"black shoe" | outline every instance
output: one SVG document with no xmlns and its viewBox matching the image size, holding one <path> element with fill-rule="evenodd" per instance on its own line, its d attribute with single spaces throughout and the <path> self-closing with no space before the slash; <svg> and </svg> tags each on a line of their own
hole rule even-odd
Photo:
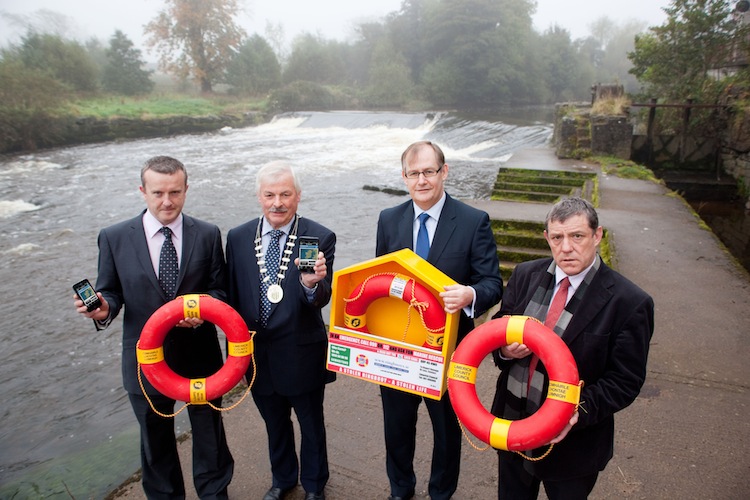
<svg viewBox="0 0 750 500">
<path fill-rule="evenodd" d="M 413 498 L 414 494 L 413 493 L 409 495 L 404 497 L 399 496 L 389 495 L 388 500 L 411 500 L 409 499 Z"/>
<path fill-rule="evenodd" d="M 325 500 L 325 495 L 323 491 L 317 493 L 313 492 L 306 492 L 304 499 L 305 500 Z"/>
<path fill-rule="evenodd" d="M 263 500 L 281 500 L 292 488 L 287 489 L 283 489 L 278 487 L 271 487 L 266 493 L 263 497 Z"/>
</svg>

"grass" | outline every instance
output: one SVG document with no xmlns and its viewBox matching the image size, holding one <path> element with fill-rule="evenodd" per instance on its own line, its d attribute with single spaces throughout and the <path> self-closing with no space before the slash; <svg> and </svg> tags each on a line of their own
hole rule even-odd
<svg viewBox="0 0 750 500">
<path fill-rule="evenodd" d="M 624 160 L 620 158 L 607 156 L 590 156 L 588 160 L 598 163 L 601 167 L 603 174 L 614 175 L 620 178 L 646 180 L 656 183 L 661 183 L 650 169 L 644 166 L 629 160 Z"/>
<path fill-rule="evenodd" d="M 66 111 L 77 116 L 89 116 L 102 119 L 109 118 L 138 118 L 145 119 L 158 117 L 179 116 L 199 116 L 242 113 L 247 112 L 264 111 L 266 102 L 262 99 L 242 99 L 229 96 L 190 96 L 174 94 L 153 94 L 144 97 L 102 96 L 79 99 L 72 102 Z"/>
</svg>

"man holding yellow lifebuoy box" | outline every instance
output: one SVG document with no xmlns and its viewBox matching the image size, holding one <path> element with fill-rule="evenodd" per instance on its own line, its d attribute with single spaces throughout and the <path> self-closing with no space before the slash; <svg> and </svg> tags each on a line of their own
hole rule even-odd
<svg viewBox="0 0 750 500">
<path fill-rule="evenodd" d="M 500 301 L 503 287 L 496 246 L 487 213 L 473 208 L 447 195 L 443 186 L 449 170 L 441 147 L 429 141 L 420 141 L 409 146 L 401 156 L 402 176 L 412 200 L 381 212 L 377 230 L 376 255 L 380 256 L 406 248 L 413 250 L 457 283 L 446 287 L 440 294 L 447 314 L 460 313 L 457 343 L 474 328 L 473 320 Z M 380 385 L 383 406 L 386 450 L 386 465 L 392 499 L 408 499 L 415 495 L 416 480 L 413 464 L 416 442 L 417 410 L 423 399 L 430 415 L 435 436 L 428 492 L 432 500 L 449 499 L 457 489 L 460 464 L 461 431 L 447 393 L 437 400 Z"/>
</svg>

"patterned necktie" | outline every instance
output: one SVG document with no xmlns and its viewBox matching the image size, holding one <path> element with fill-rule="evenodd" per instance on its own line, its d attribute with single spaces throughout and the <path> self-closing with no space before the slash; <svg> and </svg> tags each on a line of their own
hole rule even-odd
<svg viewBox="0 0 750 500">
<path fill-rule="evenodd" d="M 265 258 L 266 274 L 267 280 L 261 282 L 261 301 L 260 320 L 262 325 L 265 326 L 271 311 L 271 303 L 267 296 L 267 292 L 270 285 L 276 283 L 279 270 L 280 254 L 280 250 L 279 241 L 282 234 L 285 234 L 280 230 L 273 230 L 270 234 L 271 238 L 266 253 Z"/>
<path fill-rule="evenodd" d="M 420 225 L 417 237 L 416 248 L 416 253 L 421 257 L 426 260 L 428 256 L 430 247 L 428 231 L 426 227 L 426 222 L 430 216 L 424 211 L 419 217 L 420 221 Z"/>
<path fill-rule="evenodd" d="M 570 284 L 569 278 L 565 277 L 560 283 L 558 290 L 555 294 L 548 310 L 544 325 L 553 330 L 566 304 L 568 291 Z M 531 384 L 534 372 L 538 363 L 538 357 L 536 354 L 532 354 L 529 366 L 529 379 L 528 383 Z"/>
<path fill-rule="evenodd" d="M 172 241 L 172 230 L 168 227 L 162 227 L 160 231 L 164 234 L 165 239 L 161 250 L 159 262 L 159 272 L 158 281 L 169 301 L 175 297 L 177 279 L 179 271 L 178 264 L 177 253 Z"/>
</svg>

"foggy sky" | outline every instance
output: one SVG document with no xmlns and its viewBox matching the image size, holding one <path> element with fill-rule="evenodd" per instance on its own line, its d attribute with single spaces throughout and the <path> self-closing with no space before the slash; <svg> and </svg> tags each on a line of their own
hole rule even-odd
<svg viewBox="0 0 750 500">
<path fill-rule="evenodd" d="M 387 13 L 399 10 L 403 0 L 379 0 L 375 2 L 355 2 L 345 0 L 246 0 L 244 13 L 238 21 L 248 33 L 264 35 L 267 21 L 282 25 L 288 42 L 302 31 L 320 35 L 329 39 L 348 40 L 356 23 L 367 21 L 381 21 Z M 0 14 L 29 15 L 43 9 L 62 13 L 69 17 L 72 25 L 65 35 L 83 41 L 95 36 L 107 42 L 117 28 L 123 31 L 139 48 L 143 49 L 143 26 L 155 17 L 164 4 L 154 0 L 0 0 Z M 605 15 L 618 24 L 631 20 L 643 21 L 647 26 L 660 25 L 667 19 L 661 8 L 670 4 L 668 0 L 537 0 L 537 13 L 533 16 L 535 28 L 541 32 L 555 24 L 567 29 L 573 39 L 590 35 L 589 24 Z M 0 44 L 5 45 L 10 41 L 16 42 L 25 30 L 9 24 L 5 16 L 0 16 Z M 147 60 L 149 54 L 144 50 Z"/>
</svg>

